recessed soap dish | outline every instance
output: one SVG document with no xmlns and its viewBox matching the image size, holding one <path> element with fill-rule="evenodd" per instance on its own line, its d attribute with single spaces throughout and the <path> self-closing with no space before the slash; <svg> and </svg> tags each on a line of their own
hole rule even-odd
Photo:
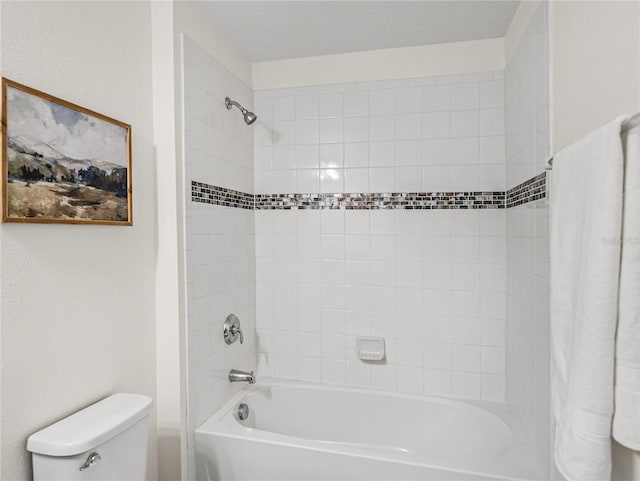
<svg viewBox="0 0 640 481">
<path fill-rule="evenodd" d="M 356 342 L 356 352 L 359 359 L 366 361 L 380 361 L 385 359 L 385 345 L 384 338 L 376 337 L 357 337 Z"/>
</svg>

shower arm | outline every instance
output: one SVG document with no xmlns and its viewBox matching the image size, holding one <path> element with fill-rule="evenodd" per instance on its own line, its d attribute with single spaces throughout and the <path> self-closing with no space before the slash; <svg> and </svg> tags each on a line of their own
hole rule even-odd
<svg viewBox="0 0 640 481">
<path fill-rule="evenodd" d="M 226 96 L 225 101 L 226 108 L 230 110 L 232 106 L 236 106 L 241 112 L 244 116 L 248 113 L 247 109 L 246 109 L 236 101 L 232 100 L 228 97 L 227 98 Z"/>
</svg>

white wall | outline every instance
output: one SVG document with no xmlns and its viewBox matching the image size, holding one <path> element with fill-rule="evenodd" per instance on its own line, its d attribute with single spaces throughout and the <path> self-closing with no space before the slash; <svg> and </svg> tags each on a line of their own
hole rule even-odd
<svg viewBox="0 0 640 481">
<path fill-rule="evenodd" d="M 96 3 L 2 2 L 1 75 L 132 124 L 134 227 L 75 225 L 36 225 L 4 224 L 0 227 L 2 351 L 2 480 L 31 479 L 30 458 L 24 447 L 28 434 L 113 392 L 134 392 L 155 396 L 155 326 L 154 281 L 156 245 L 155 173 L 152 124 L 150 4 L 138 2 Z M 148 479 L 156 479 L 155 411 L 151 422 Z"/>
<path fill-rule="evenodd" d="M 186 478 L 187 454 L 186 386 L 183 381 L 186 377 L 186 346 L 185 319 L 183 315 L 184 293 L 180 288 L 183 280 L 183 273 L 180 267 L 184 256 L 182 238 L 178 233 L 182 231 L 180 212 L 183 204 L 177 191 L 183 192 L 177 179 L 178 171 L 176 159 L 178 155 L 177 146 L 179 139 L 176 128 L 176 110 L 180 97 L 180 92 L 175 90 L 180 78 L 175 71 L 173 2 L 151 2 L 152 35 L 154 134 L 157 170 L 156 174 L 157 182 L 156 202 L 158 214 L 157 231 L 158 255 L 156 261 L 156 273 L 157 409 L 158 457 L 158 478 L 162 481 L 170 481 Z"/>
<path fill-rule="evenodd" d="M 280 88 L 359 82 L 374 80 L 387 80 L 463 74 L 470 72 L 488 72 L 504 69 L 504 38 L 491 39 L 369 51 L 253 63 L 253 88 L 257 90 Z"/>
<path fill-rule="evenodd" d="M 247 54 L 240 49 L 234 42 L 225 36 L 193 2 L 174 2 L 175 30 L 174 28 L 176 52 L 180 53 L 180 34 L 185 33 L 196 43 L 246 85 L 251 86 L 252 72 L 252 65 Z M 182 64 L 178 63 L 175 67 L 180 68 Z"/>
<path fill-rule="evenodd" d="M 504 41 L 505 43 L 505 58 L 507 66 L 520 46 L 523 38 L 527 33 L 531 24 L 532 19 L 538 9 L 541 0 L 530 0 L 520 3 L 505 33 Z"/>
<path fill-rule="evenodd" d="M 0 354 L 0 414 L 2 407 L 2 384 L 1 380 L 2 364 L 2 357 Z M 2 27 L 2 20 L 3 16 L 2 12 L 2 8 L 0 6 L 0 40 L 1 42 L 3 28 Z M 0 446 L 2 446 L 2 430 L 1 413 L 0 416 Z M 0 44 L 0 75 L 2 68 L 2 49 Z M 2 289 L 0 289 L 0 314 L 2 311 Z M 0 470 L 1 472 L 2 460 L 3 456 L 2 449 L 0 449 Z M 1 319 L 0 322 L 0 347 L 2 342 L 2 336 Z M 0 273 L 2 266 L 2 257 L 0 254 Z M 0 238 L 0 249 L 1 251 L 2 243 Z"/>
<path fill-rule="evenodd" d="M 553 149 L 557 151 L 621 114 L 632 114 L 640 111 L 640 4 L 633 2 L 600 1 L 594 2 L 579 1 L 571 2 L 552 2 L 552 99 Z M 640 480 L 640 453 L 631 451 L 614 443 L 613 479 L 621 481 Z"/>
<path fill-rule="evenodd" d="M 631 114 L 640 110 L 640 4 L 636 2 L 612 1 L 561 1 L 552 3 L 553 49 L 552 53 L 553 69 L 552 89 L 553 95 L 553 143 L 555 152 L 582 137 L 620 114 L 627 113 Z"/>
</svg>

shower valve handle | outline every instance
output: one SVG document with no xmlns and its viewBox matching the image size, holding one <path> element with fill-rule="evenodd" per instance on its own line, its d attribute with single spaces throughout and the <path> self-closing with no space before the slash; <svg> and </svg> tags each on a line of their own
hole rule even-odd
<svg viewBox="0 0 640 481">
<path fill-rule="evenodd" d="M 230 332 L 233 336 L 235 336 L 239 335 L 239 340 L 242 345 L 243 343 L 243 334 L 242 330 L 239 326 L 235 326 L 235 325 L 231 327 Z"/>
</svg>

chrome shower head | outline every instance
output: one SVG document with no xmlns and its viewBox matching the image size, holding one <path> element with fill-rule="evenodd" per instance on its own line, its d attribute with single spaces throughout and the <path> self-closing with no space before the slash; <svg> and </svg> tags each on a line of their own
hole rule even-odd
<svg viewBox="0 0 640 481">
<path fill-rule="evenodd" d="M 256 121 L 257 119 L 257 115 L 254 113 L 249 111 L 243 114 L 245 123 L 248 125 L 250 125 Z"/>
<path fill-rule="evenodd" d="M 236 106 L 241 112 L 243 114 L 244 120 L 247 125 L 251 125 L 253 123 L 257 120 L 257 115 L 254 113 L 249 111 L 243 107 L 237 102 L 232 100 L 226 96 L 225 101 L 226 108 L 230 110 L 232 106 Z"/>
</svg>

